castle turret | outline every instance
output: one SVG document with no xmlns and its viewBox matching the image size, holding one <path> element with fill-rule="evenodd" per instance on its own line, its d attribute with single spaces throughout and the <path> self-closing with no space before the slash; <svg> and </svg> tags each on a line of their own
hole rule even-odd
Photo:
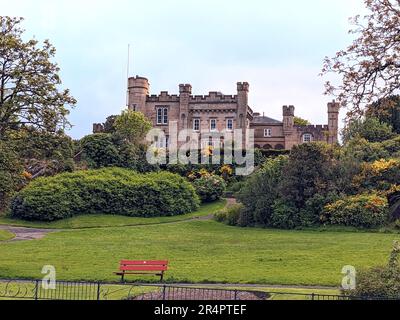
<svg viewBox="0 0 400 320">
<path fill-rule="evenodd" d="M 192 86 L 189 84 L 180 84 L 179 86 L 180 98 L 180 117 L 179 126 L 180 130 L 187 129 L 189 128 L 189 102 L 192 92 Z"/>
<path fill-rule="evenodd" d="M 340 104 L 334 100 L 330 103 L 328 103 L 328 128 L 329 132 L 328 137 L 328 143 L 333 144 L 338 142 L 339 121 L 339 118 Z"/>
<path fill-rule="evenodd" d="M 149 82 L 147 78 L 136 76 L 137 77 L 132 77 L 128 79 L 128 91 L 129 95 L 128 104 L 128 108 L 135 111 L 139 111 L 145 114 L 146 98 L 149 94 Z"/>
<path fill-rule="evenodd" d="M 237 84 L 238 100 L 238 109 L 237 116 L 238 114 L 237 123 L 238 123 L 237 127 L 242 129 L 246 129 L 247 125 L 247 119 L 248 101 L 249 87 L 249 83 L 245 82 L 238 82 Z"/>
<path fill-rule="evenodd" d="M 294 122 L 295 108 L 293 105 L 285 106 L 287 105 L 283 106 L 283 131 L 285 138 L 285 148 L 287 149 L 291 149 L 296 143 L 297 145 L 297 139 L 295 134 L 294 126 Z"/>
</svg>

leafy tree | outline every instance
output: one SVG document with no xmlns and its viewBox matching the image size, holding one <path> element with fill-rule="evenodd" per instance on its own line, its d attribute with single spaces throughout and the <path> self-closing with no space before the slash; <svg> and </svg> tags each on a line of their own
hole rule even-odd
<svg viewBox="0 0 400 320">
<path fill-rule="evenodd" d="M 376 117 L 380 122 L 385 123 L 393 127 L 394 133 L 400 134 L 400 95 L 394 95 L 387 98 L 381 99 L 367 106 L 366 115 L 368 117 Z"/>
<path fill-rule="evenodd" d="M 142 143 L 145 137 L 148 132 L 152 127 L 151 122 L 147 119 L 143 113 L 130 110 L 124 110 L 121 115 L 117 116 L 114 122 L 114 127 L 117 133 L 122 137 L 128 141 L 129 143 L 137 145 Z"/>
<path fill-rule="evenodd" d="M 366 118 L 350 120 L 345 127 L 342 132 L 343 142 L 346 143 L 353 139 L 358 138 L 363 138 L 370 142 L 381 142 L 390 139 L 394 137 L 393 129 L 389 124 L 380 122 L 379 118 L 371 117 Z"/>
<path fill-rule="evenodd" d="M 115 131 L 116 131 L 114 126 L 115 120 L 117 117 L 116 115 L 112 115 L 106 118 L 106 121 L 103 125 L 104 129 L 104 133 L 115 133 Z"/>
<path fill-rule="evenodd" d="M 104 133 L 98 133 L 96 134 L 88 135 L 80 140 L 80 145 L 82 150 L 81 159 L 87 162 L 90 168 L 96 168 L 118 166 L 121 161 L 118 148 L 114 144 L 112 135 Z"/>
<path fill-rule="evenodd" d="M 290 205 L 299 210 L 305 208 L 307 201 L 317 194 L 325 195 L 334 189 L 333 181 L 331 176 L 334 156 L 332 147 L 326 144 L 320 143 L 311 143 L 299 145 L 294 147 L 289 157 L 289 161 L 283 170 L 285 173 L 282 177 L 279 185 L 280 195 L 287 205 Z"/>
<path fill-rule="evenodd" d="M 237 195 L 238 200 L 245 205 L 245 210 L 244 214 L 250 213 L 252 217 L 249 222 L 253 222 L 257 224 L 268 226 L 271 222 L 271 218 L 273 214 L 273 209 L 274 203 L 278 197 L 278 185 L 282 177 L 282 171 L 288 162 L 288 156 L 277 156 L 279 157 L 267 159 L 260 169 L 247 180 Z"/>
<path fill-rule="evenodd" d="M 308 120 L 300 118 L 302 117 L 294 117 L 294 124 L 298 126 L 306 126 L 311 124 Z"/>
<path fill-rule="evenodd" d="M 22 186 L 24 182 L 23 171 L 23 167 L 17 153 L 10 145 L 5 143 L 0 140 L 0 210 L 5 208 L 8 200 L 12 193 L 18 190 Z"/>
<path fill-rule="evenodd" d="M 38 47 L 38 41 L 34 40 L 23 41 L 24 30 L 19 26 L 23 19 L 0 16 L 0 137 L 4 137 L 7 132 L 17 128 L 22 124 L 30 125 L 55 132 L 57 127 L 65 127 L 69 124 L 66 118 L 69 112 L 66 105 L 74 106 L 76 101 L 70 94 L 68 90 L 60 91 L 59 87 L 61 83 L 59 75 L 59 67 L 51 61 L 57 50 L 45 39 L 42 48 Z"/>
<path fill-rule="evenodd" d="M 388 97 L 394 93 L 400 88 L 400 64 L 399 60 L 400 52 L 399 30 L 400 16 L 400 2 L 396 0 L 364 0 L 365 6 L 370 12 L 362 18 L 358 15 L 351 20 L 355 28 L 349 32 L 358 36 L 349 47 L 340 51 L 332 58 L 326 57 L 322 70 L 322 75 L 333 72 L 341 77 L 341 83 L 336 85 L 328 81 L 326 85 L 326 94 L 332 94 L 338 97 L 343 104 L 349 108 L 348 116 L 359 115 L 363 114 L 363 105 L 371 103 L 379 99 Z"/>
<path fill-rule="evenodd" d="M 19 131 L 15 131 L 10 137 L 10 141 L 14 143 L 19 156 L 24 162 L 25 170 L 31 174 L 35 178 L 44 175 L 52 175 L 66 171 L 74 171 L 74 147 L 72 139 L 61 130 L 54 132 L 47 131 L 33 127 L 22 127 Z"/>
</svg>

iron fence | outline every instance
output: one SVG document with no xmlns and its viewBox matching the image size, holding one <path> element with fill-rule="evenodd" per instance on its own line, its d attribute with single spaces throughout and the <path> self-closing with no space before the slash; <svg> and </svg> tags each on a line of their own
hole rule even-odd
<svg viewBox="0 0 400 320">
<path fill-rule="evenodd" d="M 207 287 L 197 287 L 189 285 L 185 286 L 150 284 L 124 283 L 86 282 L 57 281 L 53 289 L 48 289 L 43 285 L 42 280 L 0 280 L 0 300 L 8 299 L 17 300 L 82 300 L 86 301 L 93 300 L 158 300 L 162 301 L 185 300 L 200 300 L 219 301 L 242 300 L 350 300 L 389 300 L 385 298 L 352 297 L 341 295 L 334 295 L 307 293 L 276 292 L 256 290 L 250 290 L 226 289 Z"/>
</svg>

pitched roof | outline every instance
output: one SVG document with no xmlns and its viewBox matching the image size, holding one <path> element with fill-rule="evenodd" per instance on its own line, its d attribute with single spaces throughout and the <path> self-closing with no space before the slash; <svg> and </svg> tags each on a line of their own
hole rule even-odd
<svg viewBox="0 0 400 320">
<path fill-rule="evenodd" d="M 258 116 L 254 117 L 252 122 L 254 123 L 261 124 L 282 124 L 282 122 L 265 116 Z"/>
</svg>

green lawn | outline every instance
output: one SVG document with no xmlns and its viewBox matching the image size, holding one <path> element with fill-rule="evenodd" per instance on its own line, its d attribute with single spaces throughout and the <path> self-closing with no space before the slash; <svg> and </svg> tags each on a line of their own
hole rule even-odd
<svg viewBox="0 0 400 320">
<path fill-rule="evenodd" d="M 28 227 L 35 228 L 58 229 L 73 229 L 94 228 L 111 227 L 132 226 L 176 222 L 209 215 L 223 208 L 226 204 L 226 200 L 221 200 L 216 202 L 208 204 L 204 204 L 195 212 L 189 214 L 177 216 L 147 218 L 122 216 L 116 215 L 103 215 L 99 214 L 87 215 L 82 215 L 66 219 L 53 222 L 32 222 L 8 218 L 9 217 L 0 217 L 0 225 L 7 225 Z"/>
<path fill-rule="evenodd" d="M 55 265 L 58 279 L 69 280 L 95 280 L 118 281 L 118 277 L 112 274 L 117 270 L 119 259 L 169 259 L 171 268 L 166 275 L 167 282 L 213 282 L 306 285 L 316 285 L 339 286 L 342 278 L 341 270 L 344 265 L 353 265 L 357 268 L 371 266 L 385 263 L 390 253 L 393 240 L 400 239 L 400 235 L 383 233 L 351 232 L 286 231 L 231 227 L 212 221 L 189 221 L 171 224 L 147 225 L 131 227 L 118 227 L 61 231 L 50 234 L 41 240 L 0 244 L 0 278 L 40 278 L 43 265 Z M 132 277 L 128 279 L 157 281 L 157 277 Z"/>
<path fill-rule="evenodd" d="M 4 241 L 13 239 L 15 236 L 14 234 L 6 230 L 0 230 L 0 241 Z"/>
</svg>

